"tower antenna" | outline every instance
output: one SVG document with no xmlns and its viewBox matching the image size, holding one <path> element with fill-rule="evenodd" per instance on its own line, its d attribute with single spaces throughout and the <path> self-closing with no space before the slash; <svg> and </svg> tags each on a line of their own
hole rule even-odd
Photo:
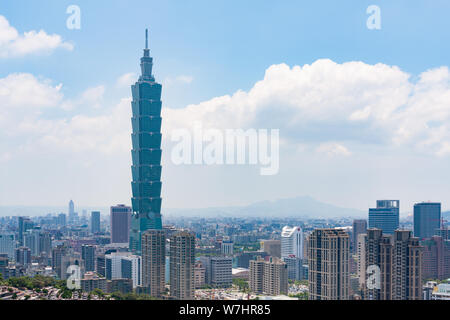
<svg viewBox="0 0 450 320">
<path fill-rule="evenodd" d="M 148 29 L 146 29 L 145 32 L 146 37 L 145 44 L 145 49 L 148 49 Z"/>
</svg>

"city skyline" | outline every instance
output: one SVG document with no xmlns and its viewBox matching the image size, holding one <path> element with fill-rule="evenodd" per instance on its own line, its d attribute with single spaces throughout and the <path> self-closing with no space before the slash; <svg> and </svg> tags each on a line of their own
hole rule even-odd
<svg viewBox="0 0 450 320">
<path fill-rule="evenodd" d="M 448 159 L 448 135 L 445 123 L 450 117 L 447 98 L 450 87 L 449 58 L 412 45 L 421 41 L 441 53 L 448 45 L 445 19 L 439 19 L 449 4 L 440 3 L 438 9 L 423 1 L 413 7 L 384 2 L 380 4 L 383 19 L 382 30 L 367 30 L 367 4 L 300 4 L 292 2 L 281 4 L 274 10 L 262 5 L 258 13 L 262 20 L 253 18 L 242 24 L 222 2 L 204 8 L 199 4 L 143 2 L 128 11 L 117 1 L 106 7 L 84 1 L 79 4 L 82 14 L 80 31 L 66 28 L 67 4 L 27 3 L 32 12 L 47 12 L 45 21 L 38 13 L 31 18 L 11 3 L 3 3 L 0 27 L 3 71 L 0 75 L 0 85 L 7 93 L 0 96 L 1 105 L 8 110 L 0 120 L 9 139 L 0 145 L 2 169 L 0 177 L 5 186 L 0 194 L 1 205 L 62 206 L 70 197 L 87 206 L 108 206 L 118 203 L 128 204 L 131 197 L 129 161 L 131 118 L 129 86 L 139 73 L 134 62 L 139 58 L 135 49 L 142 46 L 141 30 L 150 27 L 150 44 L 157 62 L 156 73 L 163 85 L 163 176 L 165 183 L 162 189 L 163 208 L 199 208 L 244 205 L 260 201 L 307 195 L 324 202 L 365 211 L 377 199 L 401 199 L 401 212 L 421 201 L 441 202 L 446 211 Z M 280 174 L 262 178 L 253 166 L 174 166 L 170 160 L 170 133 L 173 128 L 187 126 L 195 119 L 218 128 L 280 128 Z M 177 17 L 175 10 L 183 9 L 195 16 L 210 12 L 207 21 L 212 27 L 207 31 L 199 19 L 182 20 L 183 31 L 169 24 Z M 26 41 L 25 32 L 28 36 L 39 35 L 49 40 L 37 48 Z M 128 25 L 105 23 L 121 15 L 138 17 Z M 275 33 L 264 24 L 270 17 L 279 22 Z M 249 3 L 240 5 L 243 14 L 249 14 L 254 7 Z M 323 102 L 305 99 L 308 92 L 322 97 Z M 411 43 L 410 31 L 423 30 Z M 237 27 L 229 28 L 220 21 L 234 21 Z M 240 111 L 235 106 L 242 106 L 244 117 L 232 119 Z M 317 34 L 341 43 L 318 40 Z M 245 38 L 251 38 L 251 49 L 243 44 Z M 140 20 L 141 12 L 150 12 L 150 16 Z M 217 19 L 215 8 L 222 11 L 221 19 Z M 243 32 L 236 39 L 232 37 L 238 29 Z M 62 72 L 58 67 L 62 62 L 68 68 Z M 384 182 L 383 176 L 390 176 L 389 185 Z M 304 19 L 292 15 L 284 16 L 293 11 Z M 22 92 L 31 98 L 21 100 Z M 332 89 L 338 79 L 342 85 Z M 195 180 L 195 189 L 188 185 Z"/>
</svg>

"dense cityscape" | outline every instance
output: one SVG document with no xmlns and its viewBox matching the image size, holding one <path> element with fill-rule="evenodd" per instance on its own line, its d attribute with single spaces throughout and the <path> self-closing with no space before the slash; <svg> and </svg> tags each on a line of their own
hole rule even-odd
<svg viewBox="0 0 450 320">
<path fill-rule="evenodd" d="M 400 218 L 400 199 L 374 199 L 374 208 L 368 208 L 366 217 L 343 216 L 332 218 L 298 218 L 297 212 L 292 212 L 291 218 L 281 218 L 261 212 L 260 217 L 225 217 L 177 216 L 163 217 L 161 192 L 162 186 L 161 146 L 162 140 L 161 95 L 162 85 L 155 80 L 146 29 L 145 48 L 140 63 L 141 73 L 136 83 L 131 86 L 132 141 L 131 160 L 131 204 L 111 204 L 108 212 L 88 210 L 70 199 L 66 212 L 43 212 L 39 215 L 21 214 L 17 216 L 0 216 L 0 300 L 450 300 L 450 253 L 449 212 L 443 211 L 441 202 L 419 202 L 402 211 L 413 213 L 407 217 Z"/>
<path fill-rule="evenodd" d="M 152 229 L 142 232 L 142 252 L 138 255 L 128 249 L 132 208 L 124 205 L 111 206 L 109 217 L 97 211 L 77 213 L 74 202 L 70 201 L 67 214 L 63 213 L 32 217 L 1 217 L 0 247 L 1 299 L 49 299 L 101 300 L 144 299 L 249 300 L 308 300 L 361 300 L 450 300 L 450 244 L 448 224 L 441 216 L 441 204 L 427 202 L 415 204 L 413 217 L 399 220 L 399 201 L 377 201 L 377 207 L 369 209 L 368 219 L 339 218 L 334 219 L 218 218 L 169 218 L 161 229 Z M 71 279 L 80 287 L 70 286 Z M 73 270 L 79 270 L 79 279 Z"/>
</svg>

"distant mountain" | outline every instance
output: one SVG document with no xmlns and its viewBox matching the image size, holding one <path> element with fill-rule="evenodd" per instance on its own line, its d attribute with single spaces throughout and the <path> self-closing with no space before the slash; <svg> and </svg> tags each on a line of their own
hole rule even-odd
<svg viewBox="0 0 450 320">
<path fill-rule="evenodd" d="M 307 196 L 282 199 L 271 201 L 263 201 L 254 203 L 247 206 L 235 207 L 224 207 L 193 209 L 165 209 L 163 213 L 166 217 L 182 216 L 187 217 L 191 216 L 202 217 L 272 217 L 288 218 L 286 217 L 321 218 L 348 217 L 367 217 L 367 212 L 349 208 L 344 208 L 321 202 Z"/>
</svg>

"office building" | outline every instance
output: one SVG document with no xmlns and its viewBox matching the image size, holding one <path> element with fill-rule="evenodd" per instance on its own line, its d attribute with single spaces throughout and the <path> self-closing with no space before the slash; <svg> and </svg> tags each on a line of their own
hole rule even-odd
<svg viewBox="0 0 450 320">
<path fill-rule="evenodd" d="M 148 288 L 150 296 L 159 297 L 164 293 L 165 289 L 165 248 L 166 238 L 164 230 L 147 230 L 142 235 L 142 279 L 143 277 L 142 286 Z"/>
<path fill-rule="evenodd" d="M 156 82 L 152 73 L 153 59 L 148 48 L 148 33 L 146 29 L 146 45 L 144 51 L 144 55 L 141 59 L 141 75 L 138 81 L 132 87 L 132 181 L 132 210 L 130 242 L 130 249 L 136 254 L 140 254 L 142 233 L 150 229 L 162 230 L 161 213 L 161 157 L 162 152 L 161 147 L 161 109 L 162 105 L 161 98 L 162 86 Z"/>
<path fill-rule="evenodd" d="M 303 280 L 303 260 L 293 255 L 283 258 L 283 260 L 286 264 L 287 265 L 287 269 L 288 279 L 291 280 Z"/>
<path fill-rule="evenodd" d="M 352 242 L 351 244 L 352 252 L 355 253 L 357 252 L 357 248 L 358 236 L 361 234 L 365 234 L 367 229 L 367 220 L 363 219 L 358 219 L 353 221 L 352 236 Z"/>
<path fill-rule="evenodd" d="M 340 229 L 316 229 L 310 234 L 308 242 L 309 260 L 309 266 L 308 270 L 309 276 L 309 300 L 349 300 L 349 235 L 344 231 Z"/>
<path fill-rule="evenodd" d="M 15 250 L 15 258 L 16 264 L 18 264 L 24 266 L 30 265 L 32 261 L 31 260 L 31 252 L 30 248 L 26 247 L 20 247 Z"/>
<path fill-rule="evenodd" d="M 111 244 L 122 243 L 129 243 L 130 227 L 131 211 L 131 207 L 124 205 L 119 205 L 110 207 L 110 215 L 111 237 Z"/>
<path fill-rule="evenodd" d="M 95 267 L 95 263 L 96 259 L 95 253 L 96 247 L 93 245 L 82 245 L 81 250 L 82 248 L 82 258 L 84 262 L 85 266 L 85 271 L 88 272 L 92 272 L 96 270 Z"/>
<path fill-rule="evenodd" d="M 195 255 L 195 236 L 192 234 L 185 231 L 181 231 L 172 235 L 170 239 L 170 295 L 174 298 L 180 300 L 194 300 L 194 277 Z"/>
<path fill-rule="evenodd" d="M 63 227 L 66 226 L 66 214 L 62 213 L 60 213 L 57 218 L 57 223 L 58 225 Z"/>
<path fill-rule="evenodd" d="M 133 282 L 133 288 L 135 288 L 142 285 L 141 257 L 139 256 L 133 255 L 129 252 L 112 252 L 112 253 L 105 255 L 105 273 L 106 279 L 110 280 L 119 279 L 131 279 Z"/>
<path fill-rule="evenodd" d="M 231 241 L 222 241 L 221 246 L 221 253 L 226 256 L 232 256 L 234 252 L 234 243 Z"/>
<path fill-rule="evenodd" d="M 280 258 L 281 256 L 281 241 L 279 240 L 262 240 L 261 243 L 261 247 L 262 251 L 273 257 Z"/>
<path fill-rule="evenodd" d="M 288 291 L 288 281 L 287 266 L 285 262 L 278 258 L 272 257 L 267 261 L 258 257 L 257 260 L 250 260 L 250 267 L 249 277 L 250 283 L 250 290 L 257 294 L 263 294 L 273 296 L 284 294 L 286 295 Z"/>
<path fill-rule="evenodd" d="M 15 244 L 15 240 L 14 233 L 7 232 L 3 232 L 1 233 L 0 234 L 0 254 L 7 254 L 8 258 L 12 260 L 14 259 Z"/>
<path fill-rule="evenodd" d="M 424 203 L 418 203 L 414 205 L 414 236 L 420 239 L 428 239 L 435 235 L 436 231 L 440 229 L 441 225 L 441 203 L 422 202 Z"/>
<path fill-rule="evenodd" d="M 294 256 L 298 258 L 303 259 L 303 233 L 301 227 L 292 227 L 286 226 L 282 228 L 281 239 L 281 258 L 286 258 L 290 256 Z"/>
<path fill-rule="evenodd" d="M 399 225 L 399 200 L 377 200 L 377 208 L 369 208 L 369 228 L 375 228 L 383 230 L 383 234 L 394 234 L 394 231 L 398 229 Z"/>
<path fill-rule="evenodd" d="M 20 246 L 24 245 L 23 238 L 24 233 L 28 230 L 33 228 L 33 223 L 29 218 L 23 217 L 19 217 L 18 220 L 18 242 Z"/>
<path fill-rule="evenodd" d="M 92 211 L 91 214 L 91 232 L 92 234 L 99 233 L 100 231 L 100 218 L 101 216 L 99 211 Z"/>
<path fill-rule="evenodd" d="M 200 260 L 205 269 L 205 280 L 206 284 L 210 285 L 216 288 L 224 288 L 232 286 L 232 257 L 202 256 Z"/>
</svg>

